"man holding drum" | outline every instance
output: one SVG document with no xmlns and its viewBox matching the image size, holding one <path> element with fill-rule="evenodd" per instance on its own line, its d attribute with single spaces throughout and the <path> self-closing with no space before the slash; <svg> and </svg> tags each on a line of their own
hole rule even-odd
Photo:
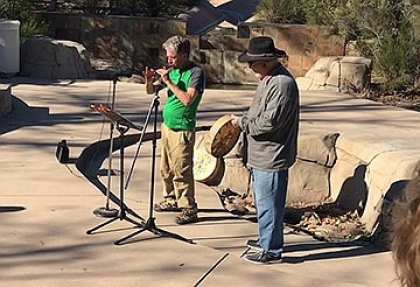
<svg viewBox="0 0 420 287">
<path fill-rule="evenodd" d="M 239 117 L 232 115 L 232 123 L 237 126 L 245 133 L 248 145 L 247 150 L 247 166 L 251 169 L 252 185 L 254 196 L 254 201 L 257 211 L 259 240 L 248 240 L 247 246 L 259 249 L 255 253 L 245 256 L 245 259 L 253 263 L 264 264 L 281 261 L 283 249 L 283 225 L 288 179 L 288 170 L 293 164 L 296 158 L 300 108 L 299 103 L 299 93 L 297 85 L 292 75 L 278 62 L 278 58 L 287 56 L 285 52 L 275 48 L 272 38 L 265 36 L 251 38 L 249 45 L 249 49 L 239 56 L 238 61 L 247 63 L 259 81 L 251 106 L 245 116 Z"/>
</svg>

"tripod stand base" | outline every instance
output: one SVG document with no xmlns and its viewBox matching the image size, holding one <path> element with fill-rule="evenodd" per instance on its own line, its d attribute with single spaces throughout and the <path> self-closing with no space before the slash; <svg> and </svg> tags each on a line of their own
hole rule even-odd
<svg viewBox="0 0 420 287">
<path fill-rule="evenodd" d="M 98 217 L 105 218 L 110 218 L 117 217 L 119 212 L 119 210 L 117 209 L 109 208 L 105 207 L 102 207 L 95 209 L 93 212 L 94 215 Z"/>
<path fill-rule="evenodd" d="M 172 233 L 156 227 L 155 223 L 155 219 L 154 217 L 150 217 L 144 224 L 140 226 L 140 229 L 114 242 L 115 245 L 122 245 L 124 241 L 125 241 L 145 231 L 148 231 L 154 234 L 155 236 L 160 237 L 169 237 L 183 241 L 184 241 L 191 244 L 196 244 L 190 239 L 186 238 L 174 233 Z"/>
<path fill-rule="evenodd" d="M 118 211 L 118 215 L 115 217 L 110 218 L 105 222 L 98 225 L 97 226 L 86 231 L 86 234 L 90 235 L 91 234 L 92 234 L 97 230 L 107 225 L 112 223 L 117 220 L 124 220 L 136 226 L 143 226 L 143 223 L 138 222 L 128 217 L 124 209 L 122 209 Z"/>
</svg>

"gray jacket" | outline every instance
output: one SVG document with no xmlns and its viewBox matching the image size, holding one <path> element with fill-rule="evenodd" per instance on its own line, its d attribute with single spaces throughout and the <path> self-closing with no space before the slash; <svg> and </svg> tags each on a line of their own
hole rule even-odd
<svg viewBox="0 0 420 287">
<path fill-rule="evenodd" d="M 250 167 L 268 171 L 276 171 L 291 167 L 295 161 L 297 152 L 297 140 L 299 124 L 300 103 L 299 102 L 299 92 L 293 76 L 281 65 L 259 82 L 251 105 L 246 115 L 238 119 L 238 124 L 241 130 L 245 132 L 248 144 L 247 151 L 247 165 Z"/>
</svg>

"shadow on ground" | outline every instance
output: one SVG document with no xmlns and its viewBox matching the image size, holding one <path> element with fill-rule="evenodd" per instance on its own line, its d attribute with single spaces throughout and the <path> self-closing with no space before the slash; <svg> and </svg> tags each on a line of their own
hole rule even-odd
<svg viewBox="0 0 420 287">
<path fill-rule="evenodd" d="M 26 209 L 25 207 L 21 206 L 0 206 L 0 213 L 7 212 L 13 212 L 22 211 Z"/>
<path fill-rule="evenodd" d="M 20 128 L 24 126 L 33 126 L 38 122 L 42 120 L 47 119 L 49 115 L 49 107 L 32 107 L 27 105 L 26 103 L 14 96 L 12 96 L 12 104 L 13 108 L 12 112 L 7 115 L 1 120 L 0 125 L 0 134 L 4 134 L 15 130 Z"/>
</svg>

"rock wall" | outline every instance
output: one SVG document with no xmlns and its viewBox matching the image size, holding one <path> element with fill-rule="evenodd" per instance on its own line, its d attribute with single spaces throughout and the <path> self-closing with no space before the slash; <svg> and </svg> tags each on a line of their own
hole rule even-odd
<svg viewBox="0 0 420 287">
<path fill-rule="evenodd" d="M 309 206 L 325 206 L 318 211 L 326 212 L 330 211 L 350 220 L 350 225 L 359 229 L 357 235 L 372 235 L 379 236 L 386 233 L 389 222 L 392 215 L 392 207 L 394 200 L 403 194 L 405 186 L 410 178 L 416 154 L 411 158 L 408 152 L 395 149 L 394 143 L 380 142 L 374 144 L 369 140 L 365 140 L 350 133 L 339 134 L 323 130 L 309 130 L 302 128 L 299 136 L 297 160 L 289 171 L 289 181 L 286 205 L 291 210 L 300 210 L 299 217 L 305 213 L 305 208 Z M 225 208 L 233 213 L 239 213 L 255 211 L 252 198 L 252 187 L 250 179 L 250 174 L 243 161 L 244 151 L 243 141 L 240 139 L 232 151 L 223 157 L 223 165 L 213 166 L 214 172 L 218 176 L 212 178 L 212 182 L 202 182 L 214 189 L 220 194 Z M 356 234 L 346 234 L 350 231 L 345 229 L 341 235 L 349 238 Z M 205 133 L 200 133 L 197 138 L 205 137 Z M 344 220 L 337 217 L 333 222 Z"/>
<path fill-rule="evenodd" d="M 299 25 L 284 25 L 264 23 L 241 23 L 238 27 L 237 36 L 216 35 L 190 36 L 193 50 L 192 56 L 194 60 L 204 68 L 209 84 L 255 84 L 257 81 L 245 64 L 238 63 L 237 58 L 247 47 L 251 37 L 262 35 L 273 36 L 276 46 L 287 51 L 288 57 L 282 62 L 296 77 L 303 76 L 318 59 L 328 56 L 343 56 L 345 48 L 345 38 L 335 34 L 334 30 L 326 27 Z M 166 64 L 166 55 L 160 45 L 169 37 L 177 34 L 186 35 L 187 27 L 187 21 L 172 19 L 156 19 L 110 15 L 87 15 L 52 13 L 44 13 L 39 16 L 53 24 L 51 33 L 58 39 L 68 40 L 80 43 L 90 52 L 94 58 L 105 59 L 113 63 L 114 68 L 133 68 L 141 71 L 145 65 L 156 67 Z"/>
</svg>

